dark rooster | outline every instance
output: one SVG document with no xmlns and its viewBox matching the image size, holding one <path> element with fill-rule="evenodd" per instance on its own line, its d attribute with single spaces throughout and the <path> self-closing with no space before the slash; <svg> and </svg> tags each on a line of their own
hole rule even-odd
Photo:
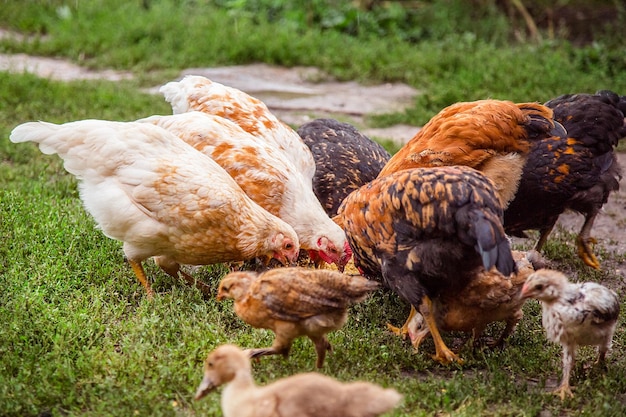
<svg viewBox="0 0 626 417">
<path fill-rule="evenodd" d="M 567 129 L 567 138 L 553 137 L 533 142 L 516 196 L 504 213 L 506 233 L 525 238 L 525 230 L 538 229 L 541 235 L 534 249 L 541 251 L 560 214 L 568 208 L 585 215 L 585 221 L 576 239 L 579 256 L 586 265 L 599 269 L 600 264 L 592 250 L 592 244 L 596 242 L 590 235 L 594 221 L 612 191 L 618 190 L 621 171 L 614 150 L 620 138 L 626 135 L 623 110 L 626 106 L 626 98 L 609 91 L 601 91 L 595 94 L 570 94 L 561 96 L 545 103 L 554 110 L 554 117 Z"/>
<path fill-rule="evenodd" d="M 437 350 L 434 359 L 444 363 L 462 360 L 443 343 L 432 312 L 432 299 L 450 291 L 459 292 L 472 281 L 480 270 L 489 270 L 494 266 L 506 277 L 516 270 L 515 264 L 501 221 L 503 210 L 491 182 L 481 173 L 471 168 L 462 166 L 408 169 L 378 178 L 349 195 L 339 208 L 338 217 L 344 228 L 353 251 L 355 265 L 367 278 L 380 279 L 392 290 L 422 313 L 432 335 Z"/>
<path fill-rule="evenodd" d="M 316 119 L 301 126 L 297 131 L 305 143 L 312 152 L 316 167 L 313 179 L 313 191 L 330 217 L 334 216 L 344 198 L 353 191 L 376 178 L 391 156 L 382 146 L 361 133 L 352 125 L 332 119 Z"/>
</svg>

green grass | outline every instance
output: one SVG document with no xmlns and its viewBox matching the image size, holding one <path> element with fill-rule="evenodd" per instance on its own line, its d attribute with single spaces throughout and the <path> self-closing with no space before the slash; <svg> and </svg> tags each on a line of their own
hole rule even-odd
<svg viewBox="0 0 626 417">
<path fill-rule="evenodd" d="M 170 278 L 149 262 L 147 269 L 158 295 L 150 302 L 123 258 L 120 243 L 104 237 L 80 204 L 75 179 L 65 172 L 58 157 L 42 155 L 34 145 L 9 143 L 8 134 L 15 125 L 30 120 L 61 122 L 89 118 L 128 120 L 171 111 L 161 97 L 142 94 L 139 88 L 169 81 L 179 68 L 260 61 L 288 65 L 316 65 L 341 78 L 368 81 L 405 81 L 425 92 L 405 114 L 387 115 L 379 123 L 402 121 L 420 124 L 449 102 L 489 97 L 539 101 L 566 91 L 590 91 L 610 87 L 625 93 L 624 61 L 610 62 L 622 52 L 599 45 L 578 49 L 562 41 L 537 45 L 512 44 L 507 48 L 482 37 L 455 34 L 411 44 L 383 37 L 365 38 L 308 28 L 294 38 L 292 29 L 220 11 L 209 14 L 208 2 L 154 2 L 140 17 L 131 16 L 141 2 L 126 2 L 116 10 L 101 8 L 99 2 L 67 2 L 80 24 L 61 19 L 56 9 L 67 4 L 60 1 L 34 2 L 4 2 L 0 8 L 0 26 L 49 35 L 49 39 L 28 43 L 0 40 L 0 50 L 64 56 L 94 67 L 111 67 L 135 71 L 136 81 L 56 83 L 24 74 L 0 74 L 0 288 L 0 416 L 174 416 L 219 415 L 219 392 L 197 402 L 191 400 L 202 375 L 202 360 L 211 349 L 226 342 L 248 347 L 271 344 L 272 333 L 250 328 L 234 316 L 231 303 L 203 299 L 198 291 Z M 380 292 L 352 309 L 347 326 L 329 336 L 335 350 L 321 372 L 343 380 L 365 379 L 396 388 L 406 396 L 403 404 L 392 416 L 450 416 L 623 415 L 626 410 L 626 333 L 621 319 L 606 370 L 582 367 L 595 359 L 592 350 L 582 348 L 573 377 L 576 397 L 563 403 L 545 391 L 561 379 L 560 348 L 545 341 L 537 302 L 525 305 L 525 316 L 505 350 L 493 352 L 462 350 L 465 365 L 444 367 L 431 360 L 432 342 L 427 340 L 419 353 L 384 329 L 387 322 L 401 324 L 409 309 L 391 294 Z M 587 270 L 573 253 L 573 235 L 557 230 L 545 249 L 555 266 L 582 280 L 602 282 L 624 293 L 623 277 L 614 270 L 623 263 L 625 255 L 606 252 L 599 245 L 604 271 Z M 315 353 L 309 340 L 297 340 L 289 360 L 271 356 L 253 364 L 256 381 L 263 383 L 314 368 Z M 194 274 L 216 287 L 225 270 L 219 266 L 203 268 Z M 445 334 L 452 345 L 463 335 Z"/>
</svg>

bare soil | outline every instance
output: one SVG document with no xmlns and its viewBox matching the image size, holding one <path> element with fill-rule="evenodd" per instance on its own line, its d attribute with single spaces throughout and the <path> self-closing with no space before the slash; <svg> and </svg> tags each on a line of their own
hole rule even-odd
<svg viewBox="0 0 626 417">
<path fill-rule="evenodd" d="M 355 82 L 337 82 L 314 68 L 288 68 L 274 67 L 263 64 L 212 68 L 190 68 L 181 72 L 180 77 L 189 74 L 203 75 L 213 80 L 242 90 L 264 101 L 277 116 L 289 124 L 297 126 L 315 118 L 330 117 L 351 123 L 369 137 L 404 143 L 419 130 L 418 126 L 399 125 L 381 129 L 368 126 L 366 115 L 381 112 L 397 111 L 410 104 L 419 92 L 408 85 L 400 84 L 362 85 Z M 106 79 L 114 81 L 131 78 L 132 73 L 109 70 L 102 71 L 89 70 L 60 59 L 27 56 L 23 54 L 11 55 L 0 54 L 0 71 L 29 72 L 44 77 L 64 81 L 79 79 Z M 620 191 L 612 194 L 601 215 L 596 219 L 592 233 L 607 252 L 622 255 L 626 254 L 626 179 L 622 179 Z M 583 224 L 583 216 L 575 213 L 566 213 L 561 216 L 553 233 L 571 232 L 577 233 Z M 605 266 L 615 270 L 616 274 L 626 277 L 626 261 L 618 260 Z M 621 164 L 626 170 L 626 153 L 619 153 L 618 157 Z M 158 85 L 149 92 L 158 94 Z M 572 240 L 571 251 L 575 250 Z"/>
</svg>

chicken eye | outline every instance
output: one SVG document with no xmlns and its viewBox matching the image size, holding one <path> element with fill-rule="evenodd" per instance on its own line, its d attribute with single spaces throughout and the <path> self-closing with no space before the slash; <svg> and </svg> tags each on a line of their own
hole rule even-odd
<svg viewBox="0 0 626 417">
<path fill-rule="evenodd" d="M 544 286 L 543 284 L 537 284 L 536 286 L 535 284 L 535 289 L 539 291 L 543 290 Z"/>
<path fill-rule="evenodd" d="M 285 244 L 284 248 L 287 250 L 289 250 L 293 249 L 294 245 L 290 243 L 286 243 L 288 244 Z"/>
<path fill-rule="evenodd" d="M 210 362 L 207 362 L 207 367 L 209 368 L 213 368 L 214 365 L 212 361 L 208 361 Z"/>
</svg>

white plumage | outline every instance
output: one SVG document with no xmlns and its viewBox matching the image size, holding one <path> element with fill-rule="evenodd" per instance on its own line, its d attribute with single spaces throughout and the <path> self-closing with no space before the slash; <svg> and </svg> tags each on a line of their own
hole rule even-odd
<svg viewBox="0 0 626 417">
<path fill-rule="evenodd" d="M 542 305 L 542 322 L 549 340 L 561 344 L 563 348 L 563 375 L 561 383 L 555 392 L 563 399 L 567 396 L 572 396 L 569 380 L 574 363 L 577 347 L 583 345 L 598 346 L 598 362 L 603 362 L 607 353 L 610 348 L 620 309 L 619 298 L 615 292 L 599 284 L 591 282 L 579 283 L 570 283 L 565 275 L 557 271 L 542 269 L 530 275 L 522 289 L 522 297 L 538 299 Z"/>
<path fill-rule="evenodd" d="M 309 186 L 312 188 L 312 181 L 315 171 L 315 162 L 311 152 L 296 131 L 275 117 L 263 102 L 251 96 L 240 90 L 211 81 L 205 77 L 194 75 L 187 75 L 182 80 L 170 82 L 161 87 L 160 91 L 171 105 L 175 114 L 196 110 L 226 118 L 235 123 L 258 140 L 275 147 L 285 153 L 302 175 L 310 182 Z"/>
<path fill-rule="evenodd" d="M 60 125 L 43 122 L 30 122 L 19 125 L 11 133 L 10 140 L 17 143 L 30 141 L 38 143 L 42 152 L 49 154 L 57 153 L 64 161 L 64 167 L 79 180 L 80 196 L 86 208 L 92 215 L 105 235 L 124 242 L 124 252 L 138 278 L 151 296 L 152 292 L 140 262 L 152 256 L 169 275 L 178 277 L 179 264 L 200 265 L 250 259 L 256 257 L 274 257 L 286 263 L 295 261 L 299 248 L 298 238 L 291 227 L 253 202 L 218 164 L 162 128 L 144 123 L 84 120 Z M 193 278 L 180 271 L 186 280 L 193 282 Z"/>
</svg>

